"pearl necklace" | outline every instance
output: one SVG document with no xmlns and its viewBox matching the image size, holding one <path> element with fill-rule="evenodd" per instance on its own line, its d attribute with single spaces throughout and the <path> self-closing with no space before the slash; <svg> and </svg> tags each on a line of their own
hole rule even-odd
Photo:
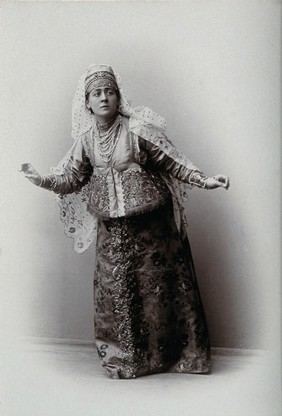
<svg viewBox="0 0 282 416">
<path fill-rule="evenodd" d="M 121 118 L 117 117 L 113 124 L 106 130 L 103 129 L 107 126 L 100 127 L 98 123 L 94 126 L 93 133 L 94 139 L 97 144 L 98 151 L 103 161 L 106 163 L 110 162 L 111 159 L 116 146 L 120 136 L 122 128 L 121 122 Z"/>
</svg>

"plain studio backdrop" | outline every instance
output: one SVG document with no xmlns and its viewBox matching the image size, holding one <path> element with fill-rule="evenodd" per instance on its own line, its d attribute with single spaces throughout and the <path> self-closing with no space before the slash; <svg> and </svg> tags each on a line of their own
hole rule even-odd
<svg viewBox="0 0 282 416">
<path fill-rule="evenodd" d="M 280 236 L 279 213 L 280 202 L 279 89 L 279 51 L 280 1 L 262 1 L 113 2 L 1 2 L 1 295 L 1 336 L 6 340 L 15 337 L 40 337 L 85 340 L 93 340 L 93 322 L 92 280 L 95 253 L 92 246 L 83 256 L 73 252 L 72 241 L 65 236 L 63 226 L 59 219 L 59 210 L 52 193 L 35 187 L 18 171 L 22 162 L 31 162 L 40 173 L 48 173 L 51 166 L 56 166 L 72 144 L 71 131 L 71 103 L 80 76 L 91 63 L 108 63 L 121 75 L 124 90 L 132 100 L 133 106 L 146 105 L 167 119 L 169 136 L 178 148 L 208 175 L 223 173 L 231 177 L 231 190 L 191 190 L 187 209 L 190 239 L 213 347 L 259 349 L 267 349 L 279 343 L 279 274 Z"/>
</svg>

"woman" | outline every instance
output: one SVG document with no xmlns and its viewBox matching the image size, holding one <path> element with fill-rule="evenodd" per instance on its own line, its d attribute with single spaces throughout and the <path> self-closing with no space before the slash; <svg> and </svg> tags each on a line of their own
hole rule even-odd
<svg viewBox="0 0 282 416">
<path fill-rule="evenodd" d="M 23 164 L 22 169 L 29 180 L 36 185 L 53 191 L 59 195 L 57 199 L 61 207 L 61 218 L 65 222 L 67 235 L 74 237 L 75 251 L 83 252 L 97 235 L 94 286 L 95 317 L 94 321 L 96 346 L 103 365 L 111 378 L 134 378 L 143 375 L 164 372 L 207 373 L 210 369 L 210 350 L 207 327 L 196 279 L 191 252 L 186 232 L 183 205 L 186 195 L 186 185 L 210 189 L 221 187 L 228 189 L 230 180 L 224 175 L 207 177 L 170 143 L 164 134 L 165 120 L 147 108 L 141 107 L 132 109 L 120 86 L 120 79 L 108 65 L 92 65 L 80 79 L 73 103 L 73 127 L 74 145 L 56 170 L 50 175 L 40 176 L 30 164 Z"/>
</svg>

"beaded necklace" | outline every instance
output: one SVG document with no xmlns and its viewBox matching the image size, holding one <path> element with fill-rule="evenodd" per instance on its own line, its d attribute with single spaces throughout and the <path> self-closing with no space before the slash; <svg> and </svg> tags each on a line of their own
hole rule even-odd
<svg viewBox="0 0 282 416">
<path fill-rule="evenodd" d="M 94 140 L 96 141 L 98 150 L 102 160 L 106 163 L 110 162 L 114 151 L 120 136 L 122 128 L 121 123 L 121 118 L 119 115 L 112 124 L 112 121 L 104 125 L 100 125 L 96 122 L 93 130 Z"/>
</svg>

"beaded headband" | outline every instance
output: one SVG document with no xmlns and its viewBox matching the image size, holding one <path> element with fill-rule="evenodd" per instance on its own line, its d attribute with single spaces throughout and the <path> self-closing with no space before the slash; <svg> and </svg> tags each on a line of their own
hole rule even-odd
<svg viewBox="0 0 282 416">
<path fill-rule="evenodd" d="M 111 72 L 105 71 L 99 71 L 90 73 L 87 77 L 86 75 L 85 84 L 85 92 L 86 94 L 90 92 L 95 88 L 101 87 L 102 86 L 106 86 L 115 90 L 118 90 L 118 88 L 115 76 Z"/>
</svg>

